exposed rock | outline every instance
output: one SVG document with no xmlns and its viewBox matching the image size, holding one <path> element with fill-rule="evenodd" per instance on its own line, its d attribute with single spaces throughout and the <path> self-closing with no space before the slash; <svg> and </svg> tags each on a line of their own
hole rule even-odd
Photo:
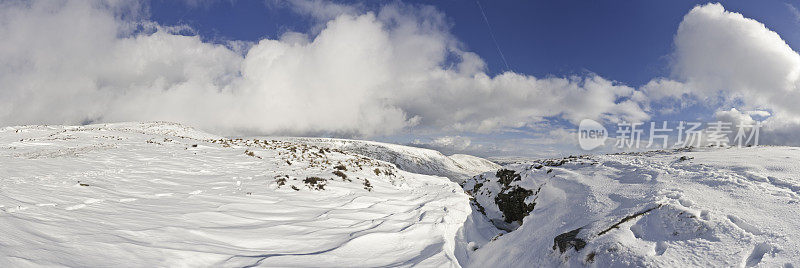
<svg viewBox="0 0 800 268">
<path fill-rule="evenodd" d="M 563 233 L 559 235 L 554 238 L 553 250 L 559 250 L 560 253 L 564 253 L 571 248 L 573 248 L 578 252 L 586 246 L 586 241 L 577 237 L 581 229 L 582 228 L 578 228 L 569 232 Z"/>
<path fill-rule="evenodd" d="M 533 194 L 532 190 L 525 189 L 515 185 L 514 187 L 498 194 L 495 198 L 495 202 L 504 216 L 505 222 L 510 223 L 516 221 L 522 221 L 523 218 L 529 215 L 537 203 L 526 204 L 524 200 Z"/>
</svg>

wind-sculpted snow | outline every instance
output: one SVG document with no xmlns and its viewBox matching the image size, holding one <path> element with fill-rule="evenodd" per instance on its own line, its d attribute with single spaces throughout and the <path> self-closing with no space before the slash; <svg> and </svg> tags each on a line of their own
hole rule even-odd
<svg viewBox="0 0 800 268">
<path fill-rule="evenodd" d="M 571 157 L 497 166 L 480 158 L 456 155 L 448 157 L 429 150 L 372 142 L 328 139 L 286 138 L 231 139 L 210 135 L 179 124 L 157 122 L 72 126 L 29 126 L 0 128 L 0 267 L 38 266 L 101 267 L 135 266 L 150 267 L 177 266 L 197 267 L 288 266 L 553 267 L 557 266 L 760 267 L 797 267 L 800 253 L 800 148 L 778 147 L 687 149 L 641 153 Z M 487 171 L 456 184 L 464 175 L 481 171 Z"/>
<path fill-rule="evenodd" d="M 508 231 L 495 239 L 474 244 L 475 249 L 462 258 L 462 265 L 474 267 L 546 267 L 550 266 L 637 267 L 797 267 L 800 257 L 800 148 L 782 147 L 759 147 L 755 148 L 709 148 L 628 154 L 573 157 L 504 166 L 503 170 L 484 173 L 465 182 L 463 186 L 474 198 L 474 207 L 499 227 Z M 527 195 L 509 199 L 509 193 L 516 191 Z"/>
<path fill-rule="evenodd" d="M 408 173 L 392 164 L 340 149 L 287 140 L 228 139 L 203 133 L 181 125 L 155 122 L 78 126 L 27 126 L 0 128 L 0 229 L 0 267 L 36 266 L 105 267 L 221 266 L 225 267 L 260 266 L 458 266 L 455 255 L 457 233 L 471 212 L 467 197 L 457 184 L 441 177 Z"/>
</svg>

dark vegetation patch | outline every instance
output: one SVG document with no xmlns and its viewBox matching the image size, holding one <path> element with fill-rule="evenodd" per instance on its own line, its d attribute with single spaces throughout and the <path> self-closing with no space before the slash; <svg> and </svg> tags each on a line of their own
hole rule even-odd
<svg viewBox="0 0 800 268">
<path fill-rule="evenodd" d="M 593 251 L 586 255 L 585 260 L 586 263 L 593 263 L 596 255 L 596 252 Z"/>
<path fill-rule="evenodd" d="M 297 187 L 293 185 L 292 184 L 291 188 L 296 191 L 297 191 L 301 190 Z"/>
<path fill-rule="evenodd" d="M 282 186 L 286 185 L 286 183 L 289 178 L 289 176 L 287 175 L 279 175 L 275 176 L 275 181 L 277 185 L 277 188 L 279 188 Z"/>
<path fill-rule="evenodd" d="M 370 183 L 368 179 L 365 178 L 364 181 L 363 186 L 364 184 L 364 189 L 369 191 L 371 192 L 373 188 L 373 187 Z"/>
<path fill-rule="evenodd" d="M 498 178 L 498 182 L 502 185 L 508 187 L 513 181 L 517 181 L 521 180 L 521 175 L 512 170 L 505 169 L 501 169 L 496 172 L 495 176 Z"/>
<path fill-rule="evenodd" d="M 504 235 L 504 233 L 500 233 L 496 235 L 491 239 L 491 241 L 495 241 Z"/>
<path fill-rule="evenodd" d="M 317 177 L 297 178 L 291 180 L 302 181 L 311 189 L 324 190 L 330 180 L 337 180 L 337 176 L 346 182 L 354 182 L 352 175 L 346 173 L 351 170 L 372 170 L 377 175 L 386 176 L 392 184 L 396 183 L 395 178 L 400 176 L 395 174 L 395 166 L 367 157 L 350 152 L 332 148 L 323 148 L 319 146 L 300 142 L 273 140 L 266 140 L 254 139 L 248 140 L 238 138 L 234 139 L 209 139 L 204 141 L 230 148 L 245 147 L 244 155 L 264 159 L 253 150 L 263 149 L 267 152 L 274 152 L 275 156 L 269 158 L 276 158 L 290 166 L 295 166 L 299 165 L 306 169 L 313 169 L 330 170 L 336 177 L 329 177 L 325 179 Z M 276 181 L 280 179 L 280 186 L 289 186 L 296 190 L 303 185 L 298 183 L 294 186 L 287 182 L 291 179 L 287 176 L 284 180 L 275 176 Z M 356 179 L 364 183 L 364 189 L 372 191 L 373 187 L 369 181 Z"/>
<path fill-rule="evenodd" d="M 480 189 L 483 185 L 483 183 L 477 182 L 476 183 L 473 187 L 472 192 L 472 194 L 477 194 Z"/>
<path fill-rule="evenodd" d="M 478 202 L 474 198 L 470 198 L 470 204 L 474 206 L 481 214 L 486 215 L 485 208 Z"/>
<path fill-rule="evenodd" d="M 522 221 L 523 218 L 529 215 L 537 203 L 526 204 L 525 199 L 533 194 L 533 191 L 515 185 L 514 187 L 500 193 L 495 197 L 495 201 L 500 211 L 504 214 L 505 222 L 510 223 L 516 221 Z"/>
<path fill-rule="evenodd" d="M 353 181 L 347 178 L 349 177 L 343 172 L 339 170 L 334 170 L 336 171 L 331 172 L 335 175 L 339 177 L 344 181 Z"/>
<path fill-rule="evenodd" d="M 320 190 L 324 190 L 325 185 L 326 187 L 327 179 L 316 177 L 308 177 L 302 181 L 311 189 Z"/>
<path fill-rule="evenodd" d="M 566 159 L 563 159 L 559 160 L 546 160 L 543 164 L 544 166 L 557 167 L 562 165 L 568 162 Z"/>
<path fill-rule="evenodd" d="M 637 217 L 641 216 L 653 210 L 660 208 L 663 204 L 658 204 L 657 206 L 645 210 L 625 217 L 621 220 L 608 228 L 598 233 L 598 236 L 602 235 L 614 229 L 619 227 L 619 225 Z"/>
<path fill-rule="evenodd" d="M 577 251 L 582 250 L 586 245 L 586 241 L 577 237 L 577 236 L 582 228 L 578 228 L 576 229 L 559 235 L 554 238 L 554 243 L 552 249 L 557 250 L 562 254 L 568 250 L 568 249 L 573 248 Z"/>
<path fill-rule="evenodd" d="M 389 176 L 394 176 L 394 173 L 389 169 L 382 170 L 377 168 L 376 168 L 372 171 L 377 175 L 381 175 L 381 174 Z"/>
<path fill-rule="evenodd" d="M 532 165 L 527 168 L 528 170 L 535 169 L 541 169 L 545 167 L 557 167 L 572 162 L 576 162 L 582 165 L 588 163 L 593 165 L 597 163 L 588 155 L 584 155 L 576 156 L 572 155 L 567 157 L 555 159 L 536 160 Z"/>
<path fill-rule="evenodd" d="M 465 192 L 471 196 L 470 203 L 475 210 L 486 216 L 486 208 L 474 197 L 483 194 L 494 195 L 494 202 L 503 216 L 503 220 L 495 219 L 491 219 L 492 223 L 498 228 L 509 232 L 514 230 L 519 225 L 509 225 L 514 222 L 521 224 L 524 218 L 532 212 L 536 204 L 536 196 L 530 203 L 526 203 L 526 199 L 533 195 L 537 195 L 541 189 L 543 184 L 535 191 L 518 186 L 510 186 L 515 181 L 521 181 L 521 174 L 513 170 L 505 169 L 500 169 L 494 173 L 501 188 L 499 193 L 495 195 L 491 191 L 487 189 L 487 193 L 481 193 L 488 180 L 482 175 L 476 176 L 472 179 L 474 183 L 471 187 L 467 188 L 465 183 L 461 185 L 465 188 Z"/>
<path fill-rule="evenodd" d="M 256 154 L 252 151 L 248 150 L 247 149 L 244 153 L 249 156 L 254 157 L 260 159 L 262 159 L 262 157 L 255 155 Z"/>
<path fill-rule="evenodd" d="M 495 203 L 497 204 L 498 208 L 503 214 L 505 223 L 511 223 L 517 221 L 521 223 L 524 218 L 529 215 L 534 208 L 536 204 L 535 200 L 528 205 L 525 201 L 529 196 L 538 194 L 541 189 L 541 185 L 536 192 L 518 186 L 509 186 L 512 182 L 521 180 L 521 175 L 513 170 L 505 169 L 501 169 L 496 172 L 495 176 L 498 178 L 498 182 L 502 188 L 500 192 L 495 197 Z M 482 184 L 475 184 L 476 188 L 473 188 L 473 192 L 482 187 Z"/>
<path fill-rule="evenodd" d="M 660 155 L 677 153 L 684 152 L 690 152 L 694 151 L 695 147 L 693 146 L 687 146 L 689 147 L 684 147 L 672 149 L 663 149 L 655 150 L 640 152 L 622 152 L 607 154 L 610 155 L 624 155 L 643 156 L 647 156 Z"/>
</svg>

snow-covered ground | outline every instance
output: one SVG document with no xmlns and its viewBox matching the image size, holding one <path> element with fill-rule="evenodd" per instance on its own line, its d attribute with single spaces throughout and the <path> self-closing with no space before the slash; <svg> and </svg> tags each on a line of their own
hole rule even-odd
<svg viewBox="0 0 800 268">
<path fill-rule="evenodd" d="M 470 192 L 488 217 L 505 229 L 513 230 L 492 242 L 476 245 L 478 249 L 470 254 L 469 266 L 531 267 L 563 265 L 605 267 L 613 266 L 700 267 L 796 267 L 800 262 L 800 148 L 784 147 L 759 147 L 755 148 L 711 148 L 616 155 L 577 157 L 506 166 L 503 172 L 487 172 L 465 183 L 464 188 Z"/>
<path fill-rule="evenodd" d="M 396 266 L 451 267 L 651 266 L 684 267 L 732 266 L 793 267 L 800 265 L 800 147 L 713 148 L 565 158 L 499 166 L 482 159 L 463 155 L 445 156 L 432 150 L 364 141 L 306 138 L 273 138 L 229 139 L 208 134 L 177 124 L 156 122 L 69 126 L 0 127 L 0 267 L 35 266 L 216 266 L 229 267 L 254 266 Z"/>
<path fill-rule="evenodd" d="M 339 149 L 300 142 L 269 140 L 230 140 L 203 133 L 181 125 L 155 122 L 80 126 L 38 126 L 10 127 L 0 130 L 0 229 L 0 266 L 141 266 L 314 266 L 458 266 L 454 253 L 456 234 L 470 212 L 467 197 L 457 184 L 441 177 L 408 173 L 389 163 Z"/>
</svg>

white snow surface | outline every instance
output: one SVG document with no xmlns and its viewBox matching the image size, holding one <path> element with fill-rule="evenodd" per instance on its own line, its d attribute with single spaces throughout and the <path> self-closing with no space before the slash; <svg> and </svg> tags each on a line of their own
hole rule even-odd
<svg viewBox="0 0 800 268">
<path fill-rule="evenodd" d="M 505 167 L 520 175 L 520 179 L 510 183 L 506 193 L 516 185 L 533 193 L 524 200 L 526 204 L 537 203 L 519 228 L 490 242 L 479 243 L 464 264 L 475 267 L 545 267 L 558 266 L 581 267 L 798 267 L 800 258 L 800 148 L 786 147 L 757 147 L 753 148 L 714 148 L 640 153 L 625 155 L 604 155 L 569 158 L 550 162 L 551 167 L 540 163 L 510 165 Z M 464 188 L 470 191 L 485 210 L 488 217 L 502 223 L 505 218 L 495 199 L 504 187 L 499 183 L 495 172 L 488 172 L 465 183 Z M 566 247 L 564 253 L 554 249 L 556 236 L 581 228 L 575 236 L 587 244 L 581 249 Z M 516 223 L 505 223 L 513 228 Z"/>
<path fill-rule="evenodd" d="M 296 138 L 225 139 L 170 122 L 104 124 L 83 126 L 25 126 L 0 128 L 0 267 L 58 266 L 81 267 L 250 267 L 371 267 L 380 266 L 463 267 L 797 267 L 800 263 L 800 147 L 706 148 L 629 154 L 588 156 L 505 165 L 504 182 L 497 178 L 499 167 L 483 159 L 464 155 L 444 156 L 431 150 L 372 142 L 332 139 Z M 527 215 L 510 213 L 509 208 L 532 208 Z M 465 174 L 485 172 L 471 178 Z M 556 240 L 566 243 L 556 247 Z"/>
<path fill-rule="evenodd" d="M 457 184 L 441 177 L 410 173 L 396 168 L 393 164 L 349 152 L 290 141 L 230 140 L 206 134 L 178 124 L 155 122 L 75 126 L 26 126 L 0 128 L 0 229 L 0 267 L 38 266 L 111 267 L 213 266 L 217 267 L 278 266 L 324 267 L 329 266 L 422 266 L 457 267 L 455 237 L 470 211 L 468 198 Z M 303 182 L 309 177 L 318 177 L 325 182 Z M 334 171 L 341 171 L 347 178 L 334 175 Z"/>
</svg>

